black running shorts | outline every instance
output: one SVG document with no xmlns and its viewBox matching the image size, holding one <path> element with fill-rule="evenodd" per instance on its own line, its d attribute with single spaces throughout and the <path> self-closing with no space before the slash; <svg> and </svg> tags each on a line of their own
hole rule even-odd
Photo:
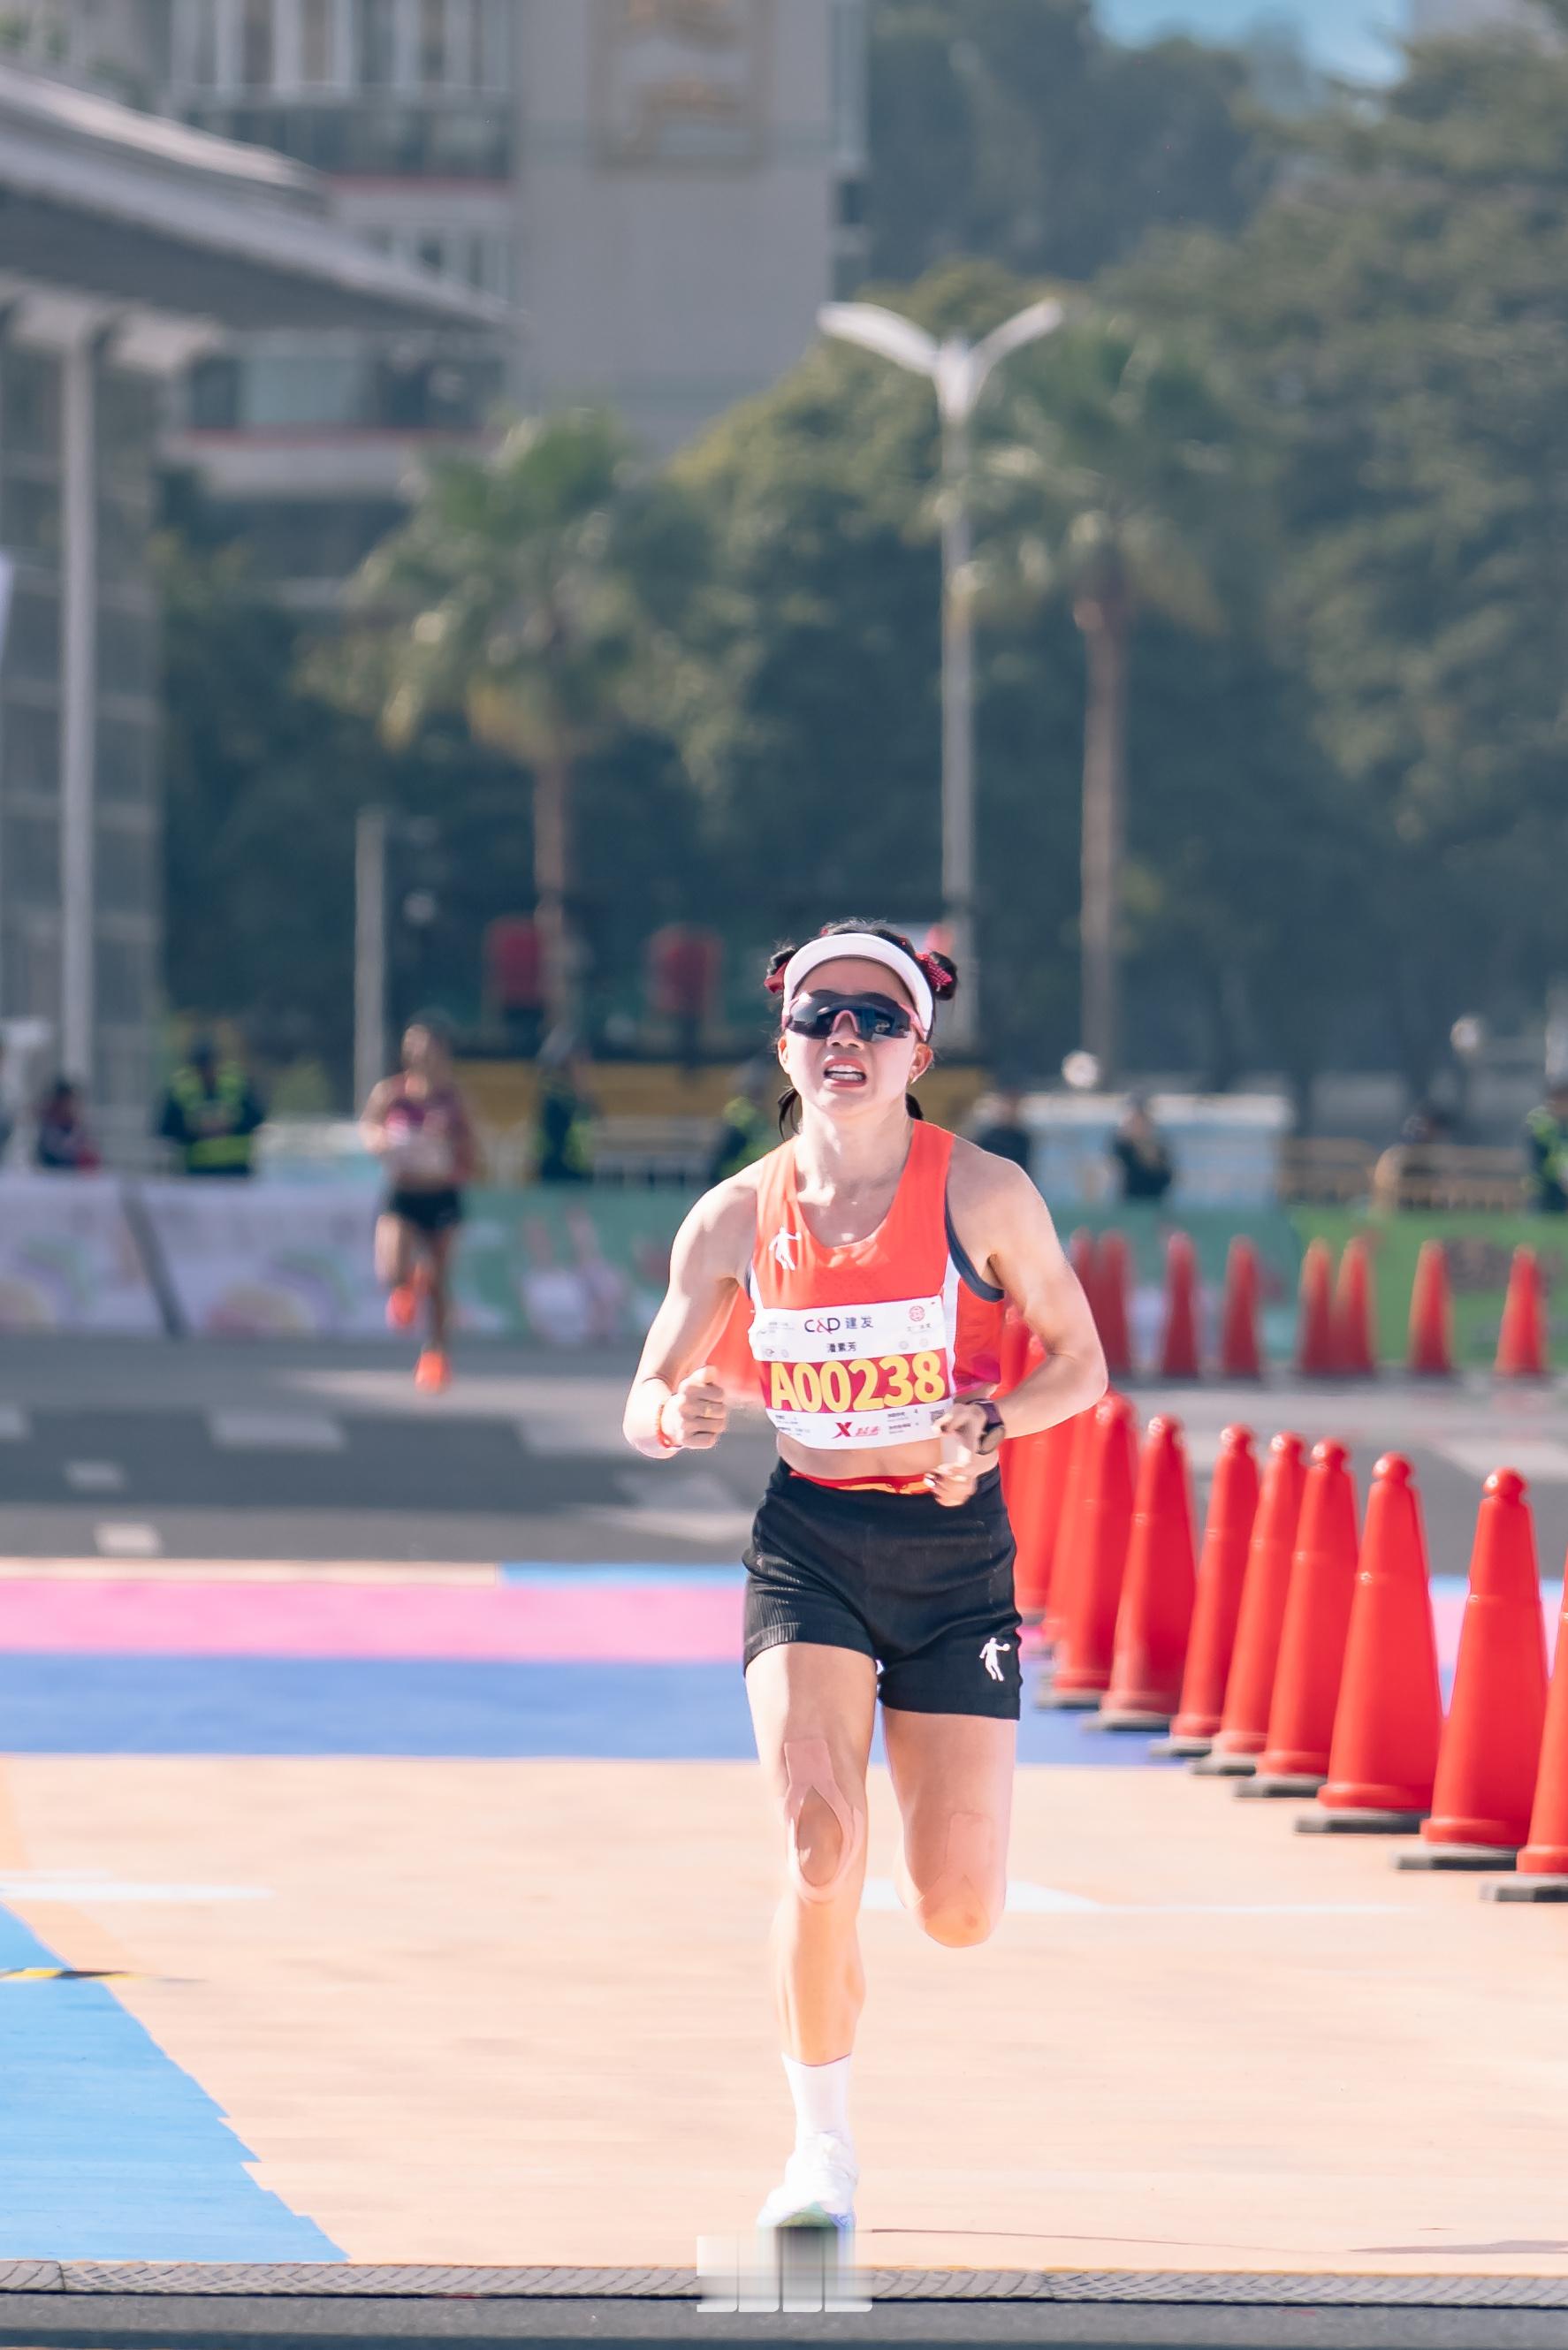
<svg viewBox="0 0 1568 2350">
<path fill-rule="evenodd" d="M 931 1494 L 836 1490 L 797 1476 L 780 1461 L 765 1492 L 745 1555 L 744 1664 L 776 1644 L 805 1642 L 849 1648 L 878 1664 L 878 1696 L 895 1710 L 1017 1720 L 1020 1714 L 1020 1622 L 1013 1592 L 1014 1544 L 998 1474 L 989 1472 L 965 1503 L 945 1508 Z"/>
<path fill-rule="evenodd" d="M 463 1206 L 461 1191 L 453 1186 L 421 1190 L 410 1187 L 391 1191 L 385 1203 L 384 1212 L 407 1222 L 426 1234 L 434 1235 L 456 1227 L 462 1221 Z"/>
</svg>

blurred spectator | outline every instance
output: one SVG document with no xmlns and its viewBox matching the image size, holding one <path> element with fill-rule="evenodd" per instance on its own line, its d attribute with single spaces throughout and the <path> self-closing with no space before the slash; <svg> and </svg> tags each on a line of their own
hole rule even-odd
<svg viewBox="0 0 1568 2350">
<path fill-rule="evenodd" d="M 765 1155 L 779 1140 L 776 1125 L 769 1119 L 764 1104 L 774 1064 L 760 1060 L 745 1064 L 736 1073 L 734 1092 L 723 1108 L 721 1127 L 705 1180 L 710 1188 Z"/>
<path fill-rule="evenodd" d="M 1169 1150 L 1149 1112 L 1146 1097 L 1136 1094 L 1129 1096 L 1125 1114 L 1110 1142 L 1110 1155 L 1120 1166 L 1123 1200 L 1160 1201 L 1174 1181 L 1175 1168 Z"/>
<path fill-rule="evenodd" d="M 592 1180 L 592 1126 L 597 1108 L 587 1089 L 582 1061 L 574 1045 L 556 1039 L 547 1039 L 539 1059 L 539 1091 L 535 1118 L 535 1179 L 542 1183 L 576 1183 Z"/>
<path fill-rule="evenodd" d="M 1444 1159 L 1453 1139 L 1453 1117 L 1438 1104 L 1427 1101 L 1417 1104 L 1404 1122 L 1398 1140 L 1381 1154 L 1373 1171 L 1370 1192 L 1374 1205 L 1386 1210 L 1434 1207 L 1442 1203 L 1449 1175 Z"/>
<path fill-rule="evenodd" d="M 101 1158 L 83 1117 L 80 1090 L 74 1081 L 63 1075 L 57 1076 L 37 1105 L 34 1155 L 37 1168 L 47 1170 L 82 1172 L 94 1171 L 101 1166 Z"/>
<path fill-rule="evenodd" d="M 254 1171 L 254 1136 L 265 1120 L 265 1111 L 240 1062 L 232 1056 L 221 1056 L 213 1040 L 202 1036 L 192 1043 L 187 1062 L 174 1073 L 160 1115 L 157 1133 L 181 1151 L 185 1174 L 204 1177 L 249 1177 Z"/>
<path fill-rule="evenodd" d="M 972 1139 L 979 1148 L 1011 1160 L 1029 1173 L 1032 1160 L 1032 1136 L 1023 1121 L 1023 1098 L 1019 1088 L 1009 1087 L 999 1090 L 991 1097 L 991 1117 L 975 1129 Z"/>
<path fill-rule="evenodd" d="M 1525 1123 L 1525 1139 L 1529 1162 L 1529 1180 L 1532 1207 L 1540 1212 L 1559 1214 L 1568 1212 L 1568 1077 L 1560 1075 L 1550 1078 L 1545 1100 L 1531 1112 Z"/>
</svg>

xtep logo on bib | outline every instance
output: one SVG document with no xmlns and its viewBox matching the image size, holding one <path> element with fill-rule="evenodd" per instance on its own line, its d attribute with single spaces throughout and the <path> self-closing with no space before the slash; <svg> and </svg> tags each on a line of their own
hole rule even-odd
<svg viewBox="0 0 1568 2350">
<path fill-rule="evenodd" d="M 1002 1657 L 1011 1652 L 1012 1643 L 1000 1643 L 993 1635 L 984 1645 L 981 1652 L 981 1659 L 991 1678 L 999 1682 L 1004 1678 L 1000 1662 Z"/>
<path fill-rule="evenodd" d="M 796 1259 L 797 1235 L 785 1226 L 779 1229 L 770 1244 L 770 1253 L 781 1269 L 792 1272 L 797 1269 Z"/>
</svg>

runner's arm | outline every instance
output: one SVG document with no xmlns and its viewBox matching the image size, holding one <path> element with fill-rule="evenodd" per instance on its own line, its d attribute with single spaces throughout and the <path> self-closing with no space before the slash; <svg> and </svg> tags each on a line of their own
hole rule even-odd
<svg viewBox="0 0 1568 2350">
<path fill-rule="evenodd" d="M 386 1146 L 385 1113 L 389 1088 L 388 1080 L 383 1079 L 374 1086 L 369 1097 L 359 1122 L 361 1139 L 371 1152 L 379 1156 L 384 1152 Z"/>
<path fill-rule="evenodd" d="M 955 1227 L 970 1255 L 1005 1293 L 1044 1349 L 1044 1359 L 1002 1404 L 1006 1436 L 1025 1435 L 1047 1429 L 1095 1405 L 1107 1389 L 1104 1354 L 1088 1301 L 1062 1246 L 1048 1208 L 1031 1178 L 1016 1165 L 964 1146 L 955 1146 L 950 1194 Z"/>
<path fill-rule="evenodd" d="M 684 1443 L 703 1451 L 716 1442 L 728 1415 L 722 1391 L 708 1363 L 706 1352 L 720 1332 L 738 1294 L 741 1270 L 748 1258 L 754 1232 L 755 1202 L 750 1187 L 734 1179 L 703 1196 L 684 1220 L 673 1243 L 669 1287 L 648 1336 L 624 1414 L 623 1431 L 628 1443 L 649 1458 L 662 1459 Z M 682 1389 L 678 1414 L 660 1419 L 665 1405 Z M 683 1423 L 671 1430 L 670 1417 Z"/>
</svg>

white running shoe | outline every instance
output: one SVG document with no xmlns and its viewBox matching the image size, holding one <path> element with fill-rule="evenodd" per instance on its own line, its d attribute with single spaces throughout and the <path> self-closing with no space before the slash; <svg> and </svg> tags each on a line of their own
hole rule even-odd
<svg viewBox="0 0 1568 2350">
<path fill-rule="evenodd" d="M 853 2199 L 858 2178 L 857 2166 L 850 2141 L 836 2133 L 824 2132 L 806 2138 L 789 2158 L 782 2183 L 768 2196 L 758 2216 L 758 2228 L 830 2226 L 845 2232 L 853 2229 Z"/>
</svg>

